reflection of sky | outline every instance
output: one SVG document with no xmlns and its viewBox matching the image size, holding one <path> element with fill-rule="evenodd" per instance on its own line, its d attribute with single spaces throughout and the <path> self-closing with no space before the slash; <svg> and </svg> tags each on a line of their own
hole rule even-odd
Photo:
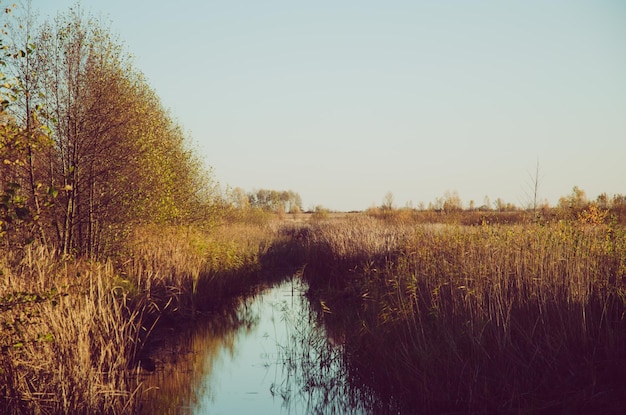
<svg viewBox="0 0 626 415">
<path fill-rule="evenodd" d="M 279 360 L 280 349 L 278 345 L 287 345 L 290 330 L 285 319 L 285 305 L 289 306 L 288 313 L 302 315 L 301 311 L 303 299 L 296 290 L 296 295 L 292 297 L 292 283 L 288 282 L 272 290 L 249 305 L 253 314 L 258 314 L 259 318 L 258 323 L 249 330 L 242 328 L 237 335 L 232 353 L 224 347 L 212 363 L 212 370 L 202 384 L 198 404 L 194 410 L 194 414 L 274 414 L 287 411 L 294 414 L 305 413 L 305 406 L 301 410 L 292 406 L 285 408 L 279 390 L 275 390 L 276 396 L 271 396 L 272 385 L 285 385 L 281 377 L 286 374 Z"/>
</svg>

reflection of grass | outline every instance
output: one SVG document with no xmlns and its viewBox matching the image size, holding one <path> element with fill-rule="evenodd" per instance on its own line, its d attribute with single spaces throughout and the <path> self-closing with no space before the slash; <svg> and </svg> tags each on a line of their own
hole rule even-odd
<svg viewBox="0 0 626 415">
<path fill-rule="evenodd" d="M 305 242 L 309 257 L 306 278 L 327 307 L 319 311 L 326 321 L 339 321 L 345 313 L 354 316 L 346 334 L 332 334 L 345 339 L 351 370 L 383 393 L 392 393 L 409 404 L 435 412 L 441 410 L 523 411 L 585 409 L 598 404 L 612 411 L 624 403 L 626 356 L 626 232 L 623 227 L 591 226 L 568 222 L 545 225 L 483 226 L 473 227 L 388 224 L 377 220 L 361 218 L 339 223 L 312 224 Z M 345 303 L 356 303 L 357 311 L 346 310 Z"/>
<path fill-rule="evenodd" d="M 167 326 L 159 328 L 152 338 L 150 355 L 157 363 L 157 372 L 148 374 L 144 373 L 138 374 L 145 391 L 138 406 L 138 413 L 147 414 L 163 413 L 174 414 L 188 413 L 187 409 L 197 404 L 200 396 L 211 396 L 211 390 L 204 383 L 213 371 L 214 362 L 224 350 L 234 353 L 237 334 L 242 330 L 250 331 L 259 318 L 245 304 L 245 300 L 240 298 L 206 316 L 200 321 L 196 321 L 184 328 Z"/>
<path fill-rule="evenodd" d="M 277 353 L 271 363 L 278 366 L 282 371 L 270 388 L 272 395 L 280 397 L 287 412 L 304 410 L 304 413 L 336 413 L 347 414 L 380 413 L 373 404 L 375 400 L 371 393 L 364 393 L 364 388 L 354 388 L 347 378 L 345 354 L 342 346 L 329 341 L 326 331 L 316 320 L 309 307 L 309 302 L 296 294 L 294 305 L 284 301 L 273 308 L 280 316 L 280 323 L 283 327 L 276 329 L 276 333 L 285 333 L 284 337 L 276 338 Z"/>
</svg>

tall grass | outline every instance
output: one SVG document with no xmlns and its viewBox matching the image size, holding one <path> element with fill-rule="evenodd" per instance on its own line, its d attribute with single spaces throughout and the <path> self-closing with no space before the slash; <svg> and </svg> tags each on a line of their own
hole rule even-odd
<svg viewBox="0 0 626 415">
<path fill-rule="evenodd" d="M 116 259 L 103 264 L 55 257 L 44 248 L 29 246 L 22 252 L 5 252 L 0 259 L 0 413 L 20 414 L 91 413 L 115 414 L 133 413 L 145 388 L 140 384 L 140 377 L 134 376 L 154 328 L 163 320 L 178 321 L 192 318 L 195 314 L 215 307 L 217 303 L 262 282 L 261 263 L 270 261 L 273 254 L 269 248 L 273 241 L 280 241 L 276 227 L 264 225 L 231 225 L 208 232 L 188 227 L 138 227 L 125 242 L 125 247 Z"/>
<path fill-rule="evenodd" d="M 475 227 L 390 224 L 373 219 L 361 218 L 339 224 L 320 224 L 312 227 L 306 241 L 309 257 L 306 276 L 311 286 L 323 298 L 327 320 L 339 320 L 338 314 L 351 313 L 355 323 L 346 337 L 355 372 L 366 373 L 382 392 L 392 394 L 428 411 L 465 410 L 524 412 L 554 409 L 588 409 L 593 405 L 604 405 L 612 410 L 624 404 L 626 353 L 626 231 L 622 227 L 591 226 L 568 222 L 545 225 L 481 226 Z M 346 310 L 346 299 L 358 301 L 359 311 Z"/>
<path fill-rule="evenodd" d="M 138 312 L 129 310 L 124 301 L 114 297 L 111 284 L 114 274 L 110 264 L 91 264 L 76 262 L 59 262 L 43 248 L 29 248 L 18 265 L 9 267 L 5 260 L 2 268 L 0 290 L 2 332 L 0 362 L 0 412 L 17 414 L 46 413 L 120 413 L 132 410 L 134 387 L 128 383 L 125 374 L 138 332 Z"/>
<path fill-rule="evenodd" d="M 119 267 L 125 282 L 134 289 L 140 291 L 140 297 L 150 302 L 147 306 L 161 314 L 192 315 L 196 312 L 213 308 L 220 300 L 243 292 L 268 279 L 278 279 L 283 277 L 278 268 L 285 261 L 283 257 L 288 254 L 289 245 L 282 242 L 288 237 L 281 232 L 281 226 L 278 222 L 261 225 L 235 223 L 205 232 L 193 228 L 169 227 L 146 227 L 137 229 L 129 240 L 126 256 L 121 258 Z"/>
</svg>

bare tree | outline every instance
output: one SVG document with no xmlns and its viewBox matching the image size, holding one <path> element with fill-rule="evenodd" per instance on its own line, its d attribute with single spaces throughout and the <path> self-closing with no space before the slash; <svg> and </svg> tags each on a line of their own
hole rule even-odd
<svg viewBox="0 0 626 415">
<path fill-rule="evenodd" d="M 534 171 L 534 173 L 528 172 L 528 178 L 526 194 L 527 201 L 526 206 L 528 206 L 533 212 L 536 215 L 539 204 L 539 187 L 541 178 L 540 173 L 540 167 L 539 160 L 537 159 Z"/>
<path fill-rule="evenodd" d="M 385 195 L 383 199 L 382 209 L 385 210 L 389 211 L 393 210 L 394 202 L 394 196 L 392 192 L 388 191 Z"/>
<path fill-rule="evenodd" d="M 460 197 L 457 191 L 446 191 L 443 198 L 443 204 L 442 209 L 446 212 L 452 212 L 459 211 L 463 209 L 463 205 Z"/>
</svg>

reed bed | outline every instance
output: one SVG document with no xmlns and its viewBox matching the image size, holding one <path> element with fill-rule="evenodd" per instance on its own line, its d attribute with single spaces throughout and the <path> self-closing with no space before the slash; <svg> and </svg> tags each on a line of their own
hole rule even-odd
<svg viewBox="0 0 626 415">
<path fill-rule="evenodd" d="M 0 413 L 15 414 L 99 413 L 111 414 L 134 413 L 145 389 L 135 372 L 139 370 L 154 329 L 166 321 L 179 323 L 192 318 L 196 313 L 215 308 L 219 302 L 242 292 L 261 282 L 261 263 L 270 257 L 269 247 L 274 240 L 279 241 L 276 227 L 232 224 L 208 232 L 189 227 L 139 227 L 125 242 L 125 247 L 118 257 L 104 263 L 57 257 L 43 247 L 28 246 L 21 252 L 5 252 L 0 258 Z"/>
<path fill-rule="evenodd" d="M 2 331 L 0 361 L 0 413 L 14 414 L 99 413 L 123 413 L 132 411 L 135 387 L 127 382 L 126 372 L 128 363 L 132 355 L 139 328 L 138 312 L 129 310 L 123 299 L 117 299 L 113 292 L 111 282 L 115 278 L 111 264 L 94 264 L 72 261 L 59 261 L 41 247 L 27 249 L 23 258 L 17 265 L 9 266 L 5 256 L 0 279 L 0 322 Z"/>
<path fill-rule="evenodd" d="M 146 227 L 137 229 L 130 237 L 126 254 L 122 259 L 119 267 L 122 271 L 124 282 L 134 289 L 141 291 L 139 298 L 148 302 L 147 306 L 158 315 L 168 314 L 189 315 L 211 306 L 225 294 L 225 290 L 234 290 L 246 288 L 256 276 L 260 268 L 259 259 L 265 252 L 273 236 L 273 231 L 264 226 L 244 225 L 232 225 L 225 228 L 219 228 L 209 233 L 188 227 Z"/>
<path fill-rule="evenodd" d="M 603 409 L 610 411 L 624 408 L 626 356 L 626 232 L 623 227 L 602 225 L 591 226 L 571 221 L 543 225 L 479 226 L 475 227 L 389 224 L 375 219 L 361 218 L 341 223 L 312 225 L 305 242 L 309 255 L 306 277 L 324 305 L 324 319 L 341 320 L 340 314 L 350 314 L 353 322 L 346 339 L 354 370 L 369 379 L 384 394 L 391 394 L 426 412 L 451 411 L 525 412 Z M 356 304 L 359 310 L 348 310 L 346 304 Z"/>
</svg>

